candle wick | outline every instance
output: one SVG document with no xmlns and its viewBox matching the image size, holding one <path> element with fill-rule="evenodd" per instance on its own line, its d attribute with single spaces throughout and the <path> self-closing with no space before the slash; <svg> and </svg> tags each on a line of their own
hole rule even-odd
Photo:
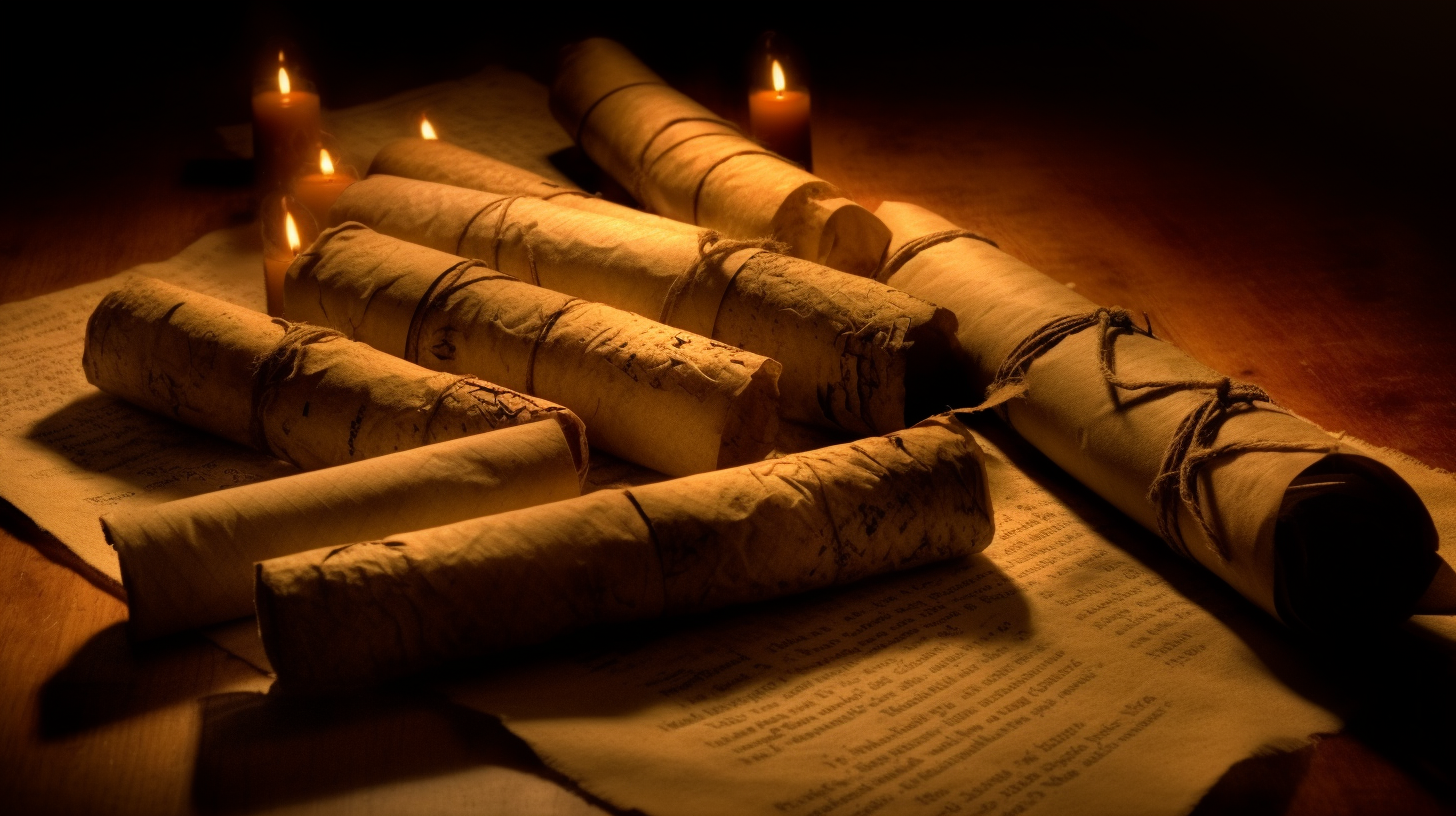
<svg viewBox="0 0 1456 816">
<path fill-rule="evenodd" d="M 786 93 L 782 90 L 780 90 L 776 92 L 776 97 L 779 99 L 784 99 L 784 94 Z"/>
</svg>

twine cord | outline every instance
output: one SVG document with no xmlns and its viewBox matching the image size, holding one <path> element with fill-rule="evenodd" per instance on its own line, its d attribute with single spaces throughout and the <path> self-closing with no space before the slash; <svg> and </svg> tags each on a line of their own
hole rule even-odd
<svg viewBox="0 0 1456 816">
<path fill-rule="evenodd" d="M 1100 308 L 1090 313 L 1055 318 L 1030 334 L 1006 356 L 988 390 L 982 410 L 1026 395 L 1025 373 L 1032 363 L 1067 337 L 1095 327 L 1098 332 L 1098 364 L 1105 382 L 1122 391 L 1207 391 L 1209 395 L 1180 422 L 1165 450 L 1146 497 L 1157 513 L 1158 534 L 1178 553 L 1193 558 L 1179 524 L 1179 507 L 1186 508 L 1203 533 L 1210 547 L 1226 562 L 1232 555 L 1202 507 L 1199 476 L 1204 467 L 1219 457 L 1252 452 L 1289 452 L 1334 453 L 1340 446 L 1266 440 L 1247 440 L 1214 445 L 1219 429 L 1229 417 L 1244 411 L 1267 410 L 1286 414 L 1261 387 L 1224 377 L 1184 380 L 1130 380 L 1115 373 L 1113 365 L 1113 346 L 1118 333 L 1134 333 L 1152 337 L 1151 331 L 1137 327 L 1126 309 Z"/>
<path fill-rule="evenodd" d="M 993 247 L 1000 247 L 995 241 L 970 231 L 961 229 L 949 229 L 920 236 L 905 243 L 886 259 L 874 279 L 880 282 L 885 281 L 921 252 L 934 246 L 961 238 L 966 238 L 981 241 Z"/>
<path fill-rule="evenodd" d="M 712 270 L 720 270 L 728 257 L 739 251 L 747 249 L 758 249 L 782 254 L 788 251 L 788 245 L 771 239 L 732 240 L 723 238 L 719 232 L 708 230 L 699 236 L 697 249 L 699 256 L 692 266 L 674 280 L 665 298 L 661 314 L 657 321 L 672 326 L 672 317 L 685 293 Z"/>
<path fill-rule="evenodd" d="M 253 446 L 277 458 L 292 461 L 289 457 L 274 449 L 269 440 L 264 418 L 265 411 L 282 385 L 297 374 L 303 358 L 303 347 L 316 343 L 343 338 L 342 334 L 334 330 L 306 324 L 292 324 L 280 318 L 274 318 L 273 323 L 285 328 L 285 333 L 271 350 L 259 356 L 253 363 L 250 400 L 249 437 Z"/>
</svg>

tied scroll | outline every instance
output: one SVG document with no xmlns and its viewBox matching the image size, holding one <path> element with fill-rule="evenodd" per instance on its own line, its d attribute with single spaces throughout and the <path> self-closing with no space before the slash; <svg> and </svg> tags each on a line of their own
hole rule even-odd
<svg viewBox="0 0 1456 816">
<path fill-rule="evenodd" d="M 693 235 L 699 234 L 701 230 L 688 224 L 608 201 L 583 190 L 551 180 L 532 172 L 447 142 L 411 137 L 390 142 L 380 149 L 370 165 L 370 174 L 402 177 L 510 196 L 528 196 L 550 201 L 561 206 L 630 221 L 645 226 Z"/>
<path fill-rule="evenodd" d="M 910 204 L 887 202 L 876 212 L 895 234 L 881 280 L 956 310 L 969 378 L 1020 434 L 1064 469 L 1147 528 L 1158 532 L 1173 549 L 1203 565 L 1253 602 L 1298 630 L 1333 633 L 1394 623 L 1410 615 L 1440 566 L 1432 520 L 1414 491 L 1387 466 L 1342 446 L 1339 440 L 1281 408 L 1256 386 L 1230 381 L 1140 328 L 1122 310 L 1104 309 L 935 214 Z"/>
<path fill-rule="evenodd" d="M 293 324 L 156 280 L 136 277 L 102 299 L 87 324 L 83 366 L 89 383 L 137 405 L 308 469 L 337 465 L 469 435 L 546 419 L 561 423 L 581 462 L 586 455 L 584 427 L 579 419 L 564 407 L 481 380 L 432 372 L 315 326 Z"/>
<path fill-rule="evenodd" d="M 869 279 L 847 275 L 811 262 L 764 250 L 762 244 L 663 231 L 529 197 L 499 195 L 409 179 L 376 176 L 352 185 L 334 205 L 334 218 L 362 222 L 379 232 L 444 251 L 482 260 L 494 269 L 563 293 L 602 302 L 781 362 L 780 408 L 783 418 L 869 435 L 900 429 L 951 404 L 937 374 L 953 363 L 955 320 L 950 312 Z"/>
<path fill-rule="evenodd" d="M 263 562 L 258 566 L 257 607 L 265 648 L 282 684 L 305 689 L 373 682 L 547 639 L 583 627 L 715 609 L 859 580 L 868 576 L 980 552 L 994 534 L 983 454 L 969 431 L 954 415 L 941 415 L 907 431 L 647 486 L 591 493 L 581 498 L 341 548 L 323 549 Z"/>
<path fill-rule="evenodd" d="M 108 541 L 118 552 L 130 615 L 128 627 L 133 639 L 142 640 L 249 616 L 253 611 L 253 566 L 256 562 L 324 546 L 335 546 L 405 531 L 423 529 L 578 496 L 586 466 L 577 462 L 575 447 L 557 422 L 537 422 L 157 505 L 118 511 L 100 518 Z"/>
<path fill-rule="evenodd" d="M 327 230 L 291 267 L 285 285 L 288 314 L 347 332 L 353 338 L 430 369 L 478 375 L 567 406 L 584 420 L 591 443 L 628 461 L 672 475 L 684 475 L 756 461 L 770 451 L 777 427 L 779 363 L 607 306 L 534 286 L 470 260 L 375 233 L 355 222 Z"/>
<path fill-rule="evenodd" d="M 673 89 L 618 42 L 595 37 L 565 49 L 551 93 L 551 111 L 585 152 L 652 212 L 741 239 L 770 237 L 788 244 L 793 255 L 855 275 L 873 275 L 890 238 L 887 230 L 871 213 L 849 199 L 843 191 L 744 137 L 737 127 Z"/>
</svg>

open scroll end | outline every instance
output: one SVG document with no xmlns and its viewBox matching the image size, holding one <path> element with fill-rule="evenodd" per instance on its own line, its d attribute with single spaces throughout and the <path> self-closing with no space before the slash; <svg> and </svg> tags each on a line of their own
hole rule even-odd
<svg viewBox="0 0 1456 816">
<path fill-rule="evenodd" d="M 933 319 L 911 329 L 905 337 L 909 344 L 906 359 L 904 427 L 911 427 L 928 417 L 953 409 L 975 405 L 979 401 L 967 377 L 958 373 L 971 370 L 964 351 L 956 338 L 957 324 L 955 315 L 947 309 L 937 308 Z"/>
<path fill-rule="evenodd" d="M 891 230 L 872 213 L 860 205 L 846 198 L 820 199 L 813 203 L 824 217 L 818 243 L 818 258 L 809 258 L 836 270 L 863 277 L 873 277 L 879 268 L 891 239 Z"/>
<path fill-rule="evenodd" d="M 1437 553 L 1437 533 L 1428 511 L 1412 488 L 1389 468 L 1362 455 L 1337 454 L 1325 457 L 1299 475 L 1288 488 L 1276 527 L 1276 602 L 1280 617 L 1293 628 L 1318 635 L 1341 635 L 1396 625 L 1414 613 L 1443 563 Z"/>
</svg>

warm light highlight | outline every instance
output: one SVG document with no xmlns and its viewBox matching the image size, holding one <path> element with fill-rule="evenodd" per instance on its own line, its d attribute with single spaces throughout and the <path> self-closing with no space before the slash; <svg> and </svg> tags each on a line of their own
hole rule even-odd
<svg viewBox="0 0 1456 816">
<path fill-rule="evenodd" d="M 422 138 L 429 140 L 437 140 L 438 136 L 433 126 L 427 118 L 422 118 L 420 128 Z"/>
<path fill-rule="evenodd" d="M 326 149 L 321 149 L 319 164 L 322 174 L 332 176 L 335 171 L 335 167 L 330 155 Z"/>
<path fill-rule="evenodd" d="M 772 64 L 772 75 L 773 89 L 781 96 L 786 89 L 787 83 L 782 67 L 778 61 L 774 60 Z"/>
<path fill-rule="evenodd" d="M 285 62 L 285 56 L 284 52 L 281 48 L 278 53 L 278 62 L 281 64 Z"/>
<path fill-rule="evenodd" d="M 290 252 L 296 255 L 301 250 L 301 241 L 298 229 L 293 216 L 289 213 L 285 211 L 285 230 L 287 242 Z"/>
<path fill-rule="evenodd" d="M 282 94 L 286 95 L 291 93 L 291 81 L 285 68 L 280 66 L 278 70 L 278 81 L 279 89 Z"/>
</svg>

